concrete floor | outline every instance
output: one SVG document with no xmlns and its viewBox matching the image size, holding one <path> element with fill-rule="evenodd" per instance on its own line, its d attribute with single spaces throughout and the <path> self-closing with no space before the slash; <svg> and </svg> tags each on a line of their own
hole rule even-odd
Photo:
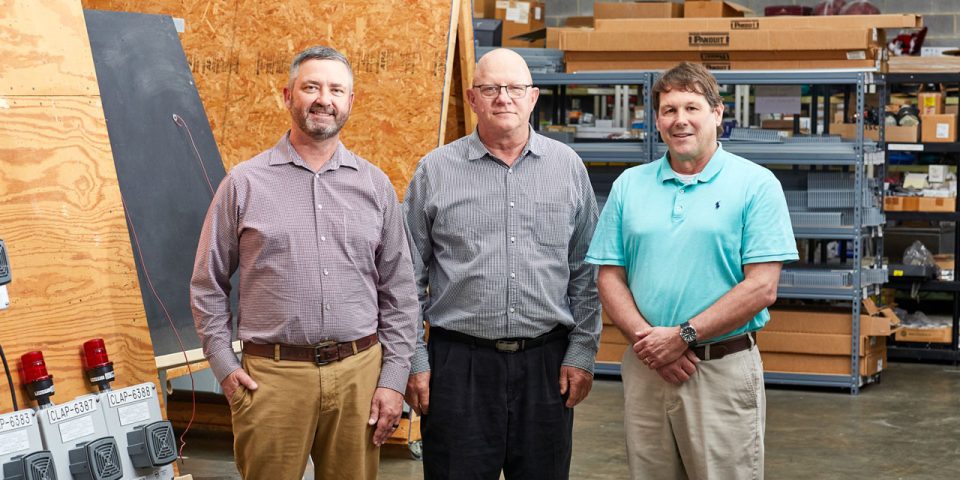
<svg viewBox="0 0 960 480">
<path fill-rule="evenodd" d="M 960 369 L 953 366 L 894 363 L 883 373 L 882 382 L 864 387 L 858 397 L 841 391 L 770 387 L 767 391 L 768 401 L 766 479 L 960 479 Z M 617 380 L 597 380 L 589 397 L 576 411 L 571 479 L 627 479 L 622 423 L 622 384 Z M 233 465 L 229 438 L 193 435 L 189 438 L 181 473 L 190 473 L 198 480 L 240 479 Z M 422 478 L 420 463 L 410 459 L 406 447 L 390 446 L 383 450 L 380 479 L 401 480 Z"/>
</svg>

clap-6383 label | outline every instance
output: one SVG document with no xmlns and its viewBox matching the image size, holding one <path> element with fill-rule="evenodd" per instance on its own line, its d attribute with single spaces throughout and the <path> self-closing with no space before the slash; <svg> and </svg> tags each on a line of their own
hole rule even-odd
<svg viewBox="0 0 960 480">
<path fill-rule="evenodd" d="M 108 395 L 108 399 L 110 407 L 115 407 L 130 403 L 146 400 L 153 397 L 154 393 L 154 389 L 153 384 L 147 383 L 115 391 L 111 391 Z"/>
<path fill-rule="evenodd" d="M 21 411 L 4 415 L 0 415 L 0 433 L 30 426 L 34 424 L 34 416 L 33 412 Z"/>
<path fill-rule="evenodd" d="M 74 418 L 85 415 L 96 410 L 96 398 L 89 397 L 72 401 L 46 410 L 50 424 L 55 424 L 71 418 Z"/>
</svg>

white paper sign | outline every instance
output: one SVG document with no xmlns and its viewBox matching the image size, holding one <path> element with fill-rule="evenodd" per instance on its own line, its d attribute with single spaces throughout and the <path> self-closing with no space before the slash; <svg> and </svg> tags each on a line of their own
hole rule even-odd
<svg viewBox="0 0 960 480">
<path fill-rule="evenodd" d="M 125 426 L 139 422 L 145 421 L 150 419 L 149 405 L 145 402 L 138 402 L 130 405 L 118 408 L 119 419 L 122 426 Z"/>
<path fill-rule="evenodd" d="M 765 114 L 775 113 L 784 114 L 797 114 L 801 113 L 801 86 L 784 85 L 782 86 L 777 85 L 771 86 L 762 85 L 756 87 L 755 97 L 756 97 L 755 109 L 756 113 Z"/>
<path fill-rule="evenodd" d="M 950 131 L 950 125 L 946 123 L 936 123 L 936 138 L 948 138 Z"/>
<path fill-rule="evenodd" d="M 78 439 L 95 433 L 95 428 L 92 416 L 89 415 L 73 420 L 66 421 L 59 425 L 61 437 L 63 443 L 68 443 Z"/>
<path fill-rule="evenodd" d="M 10 433 L 0 434 L 0 456 L 6 456 L 16 452 L 22 451 L 28 449 L 30 446 L 29 437 L 26 430 L 21 429 Z"/>
</svg>

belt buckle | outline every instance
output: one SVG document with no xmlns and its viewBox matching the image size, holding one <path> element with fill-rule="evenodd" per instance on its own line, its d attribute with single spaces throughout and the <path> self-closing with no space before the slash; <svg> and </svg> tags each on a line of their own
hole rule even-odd
<svg viewBox="0 0 960 480">
<path fill-rule="evenodd" d="M 500 352 L 509 353 L 515 353 L 519 351 L 521 347 L 520 341 L 497 340 L 495 343 L 495 349 Z"/>
<path fill-rule="evenodd" d="M 321 351 L 331 346 L 335 346 L 338 342 L 331 340 L 325 341 L 318 344 L 314 348 L 314 359 L 316 365 L 321 366 L 331 363 L 337 360 L 321 360 Z"/>
</svg>

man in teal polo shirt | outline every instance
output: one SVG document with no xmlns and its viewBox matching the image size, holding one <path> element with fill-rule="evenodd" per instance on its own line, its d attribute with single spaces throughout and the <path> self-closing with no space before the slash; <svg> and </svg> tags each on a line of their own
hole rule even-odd
<svg viewBox="0 0 960 480">
<path fill-rule="evenodd" d="M 631 476 L 635 479 L 680 478 L 738 479 L 763 477 L 765 401 L 761 362 L 753 334 L 770 319 L 766 307 L 774 302 L 782 263 L 799 259 L 782 186 L 769 170 L 723 150 L 717 139 L 724 109 L 715 78 L 701 65 L 683 63 L 665 73 L 652 88 L 657 125 L 669 153 L 655 162 L 626 170 L 613 185 L 587 255 L 588 262 L 600 265 L 598 284 L 602 304 L 609 317 L 634 345 L 623 357 L 621 369 L 625 391 L 625 427 Z"/>
</svg>

